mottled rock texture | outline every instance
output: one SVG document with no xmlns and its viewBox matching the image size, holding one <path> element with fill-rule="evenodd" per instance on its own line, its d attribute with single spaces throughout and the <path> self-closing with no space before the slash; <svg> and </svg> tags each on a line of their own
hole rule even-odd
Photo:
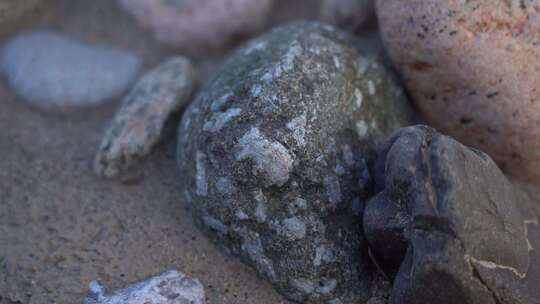
<svg viewBox="0 0 540 304">
<path fill-rule="evenodd" d="M 150 29 L 158 41 L 198 54 L 198 53 L 222 49 L 238 39 L 255 34 L 263 28 L 271 9 L 274 0 L 147 0 L 117 0 L 120 4 L 140 22 L 142 26 Z"/>
<path fill-rule="evenodd" d="M 540 5 L 535 1 L 499 1 L 485 0 L 463 1 L 437 0 L 433 1 L 413 0 L 409 1 L 391 0 L 377 0 L 377 8 L 380 25 L 387 49 L 417 105 L 430 124 L 463 142 L 487 152 L 505 170 L 523 179 L 536 182 L 540 181 L 540 128 L 538 124 L 540 120 L 540 47 Z"/>
<path fill-rule="evenodd" d="M 95 281 L 91 282 L 89 290 L 84 302 L 84 304 L 204 304 L 206 303 L 203 285 L 196 279 L 192 279 L 175 270 L 171 270 L 163 273 L 127 287 L 113 292 L 108 292 L 105 286 Z"/>
<path fill-rule="evenodd" d="M 51 110 L 68 110 L 84 108 L 94 106 L 123 92 L 138 74 L 141 66 L 140 59 L 130 51 L 103 46 L 86 44 L 58 33 L 46 31 L 23 32 L 9 40 L 2 48 L 0 54 L 0 71 L 6 79 L 11 89 L 24 101 L 39 108 Z"/>
<path fill-rule="evenodd" d="M 172 115 L 189 103 L 195 84 L 195 69 L 186 57 L 175 57 L 165 61 L 144 75 L 136 84 L 124 100 L 107 130 L 102 141 L 94 163 L 94 171 L 99 175 L 109 178 L 117 177 L 127 172 L 141 159 L 146 156 L 162 137 L 166 123 Z"/>
<path fill-rule="evenodd" d="M 42 0 L 0 0 L 0 26 L 5 26 L 17 20 L 27 13 L 38 7 L 41 3 L 45 2 Z"/>
<path fill-rule="evenodd" d="M 375 17 L 374 0 L 322 0 L 320 12 L 323 21 L 325 21 L 350 32 L 357 32 L 361 30 Z"/>
<path fill-rule="evenodd" d="M 474 304 L 499 303 L 533 303 L 539 299 L 532 296 L 535 291 L 526 289 L 528 279 L 539 281 L 540 277 L 529 277 L 531 266 L 530 252 L 532 248 L 528 236 L 527 222 L 518 208 L 519 202 L 513 187 L 491 159 L 484 153 L 467 147 L 450 138 L 439 134 L 429 127 L 419 126 L 402 129 L 393 136 L 380 156 L 375 174 L 380 192 L 368 202 L 364 214 L 364 227 L 369 246 L 383 262 L 382 264 L 392 266 L 400 262 L 389 303 L 393 304 L 454 303 Z"/>
<path fill-rule="evenodd" d="M 374 146 L 396 128 L 410 123 L 408 105 L 401 89 L 387 70 L 350 37 L 328 25 L 317 23 L 298 23 L 276 29 L 239 49 L 227 60 L 186 111 L 180 124 L 177 154 L 184 200 L 192 210 L 195 221 L 215 242 L 253 267 L 290 299 L 304 303 L 357 303 L 369 298 L 370 278 L 366 247 L 359 218 L 364 200 L 370 193 L 370 180 L 368 164 L 373 157 Z"/>
</svg>

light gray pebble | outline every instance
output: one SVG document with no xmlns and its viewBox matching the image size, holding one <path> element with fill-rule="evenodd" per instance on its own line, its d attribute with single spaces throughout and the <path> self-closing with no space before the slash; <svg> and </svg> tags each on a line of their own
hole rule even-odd
<svg viewBox="0 0 540 304">
<path fill-rule="evenodd" d="M 46 31 L 23 32 L 15 36 L 4 45 L 0 54 L 0 71 L 6 79 L 11 89 L 25 102 L 43 109 L 64 110 L 78 109 L 96 105 L 117 96 L 124 91 L 140 72 L 141 66 L 141 60 L 130 51 L 104 46 L 87 44 L 55 32 Z"/>
<path fill-rule="evenodd" d="M 83 304 L 206 304 L 204 286 L 196 279 L 188 278 L 183 274 L 175 270 L 171 270 L 158 275 L 113 292 L 108 292 L 105 286 L 96 281 L 91 282 L 88 292 Z"/>
</svg>

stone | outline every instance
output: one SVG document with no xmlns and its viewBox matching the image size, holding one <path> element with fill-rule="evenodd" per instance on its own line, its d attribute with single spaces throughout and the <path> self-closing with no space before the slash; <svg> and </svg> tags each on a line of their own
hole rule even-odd
<svg viewBox="0 0 540 304">
<path fill-rule="evenodd" d="M 322 23 L 301 22 L 278 28 L 246 44 L 231 55 L 208 82 L 185 112 L 179 126 L 177 158 L 184 201 L 191 211 L 196 224 L 217 244 L 231 254 L 239 257 L 275 286 L 286 298 L 303 303 L 356 303 L 368 300 L 371 271 L 367 257 L 366 244 L 357 215 L 370 192 L 368 163 L 374 158 L 375 146 L 397 128 L 411 123 L 410 110 L 404 94 L 391 73 L 370 53 L 364 51 L 362 45 L 345 33 Z"/>
<path fill-rule="evenodd" d="M 0 0 L 0 25 L 5 26 L 19 20 L 23 16 L 28 13 L 40 6 L 44 1 L 42 0 Z"/>
<path fill-rule="evenodd" d="M 523 288 L 529 279 L 540 280 L 531 276 L 531 248 L 527 231 L 527 221 L 518 206 L 520 202 L 513 187 L 493 161 L 487 154 L 467 147 L 425 125 L 399 129 L 382 151 L 375 172 L 377 194 L 367 202 L 363 217 L 364 231 L 370 247 L 384 265 L 394 266 L 397 260 L 400 264 L 396 272 L 389 272 L 394 278 L 389 304 L 455 303 L 533 303 L 539 299 L 530 296 L 537 288 Z"/>
<path fill-rule="evenodd" d="M 9 40 L 2 48 L 0 54 L 0 71 L 6 79 L 11 89 L 25 102 L 41 109 L 64 111 L 85 108 L 99 104 L 118 95 L 123 92 L 139 73 L 141 62 L 139 58 L 129 51 L 103 46 L 86 44 L 58 33 L 46 31 L 23 32 Z"/>
<path fill-rule="evenodd" d="M 91 282 L 88 292 L 83 304 L 204 304 L 206 303 L 203 285 L 196 279 L 190 278 L 175 270 L 171 270 L 158 275 L 113 292 L 108 292 L 107 287 L 96 281 Z"/>
<path fill-rule="evenodd" d="M 361 31 L 368 23 L 374 19 L 375 15 L 374 0 L 323 0 L 321 4 L 320 13 L 321 19 L 338 27 L 353 33 Z"/>
<path fill-rule="evenodd" d="M 174 113 L 185 107 L 189 102 L 195 86 L 195 69 L 186 57 L 173 57 L 162 63 L 142 76 L 124 99 L 114 118 L 104 135 L 94 162 L 94 170 L 98 175 L 110 178 L 115 178 L 127 173 L 143 158 L 149 154 L 151 150 L 162 138 L 166 124 Z"/>
<path fill-rule="evenodd" d="M 155 38 L 162 43 L 188 51 L 194 54 L 199 54 L 203 52 L 211 52 L 225 48 L 240 38 L 252 36 L 263 29 L 273 4 L 273 0 L 229 0 L 225 1 L 221 0 L 118 0 L 119 4 L 139 21 L 142 26 L 151 30 Z"/>
<path fill-rule="evenodd" d="M 415 102 L 429 124 L 466 144 L 480 149 L 490 155 L 503 170 L 525 181 L 540 182 L 540 129 L 537 123 L 540 119 L 540 91 L 537 86 L 540 81 L 540 16 L 537 4 L 532 1 L 495 1 L 489 0 L 459 1 L 441 0 L 428 2 L 420 0 L 403 1 L 397 0 L 377 0 L 377 9 L 382 36 L 390 56 Z"/>
</svg>

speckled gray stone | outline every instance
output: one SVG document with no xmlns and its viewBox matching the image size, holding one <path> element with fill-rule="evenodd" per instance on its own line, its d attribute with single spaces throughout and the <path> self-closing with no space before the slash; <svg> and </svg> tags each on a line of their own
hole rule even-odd
<svg viewBox="0 0 540 304">
<path fill-rule="evenodd" d="M 394 282 L 389 304 L 452 304 L 456 303 L 471 304 L 516 304 L 535 303 L 538 299 L 533 297 L 536 288 L 529 287 L 540 278 L 530 270 L 537 266 L 531 266 L 532 243 L 528 238 L 528 223 L 518 208 L 520 202 L 512 186 L 489 156 L 479 151 L 471 149 L 425 126 L 404 128 L 396 133 L 381 154 L 380 164 L 375 172 L 381 191 L 367 203 L 364 214 L 364 229 L 369 245 L 382 260 L 382 265 L 393 265 L 397 260 L 400 264 Z"/>
<path fill-rule="evenodd" d="M 0 0 L 0 25 L 5 27 L 10 25 L 18 20 L 27 13 L 35 9 L 46 1 L 40 0 Z"/>
<path fill-rule="evenodd" d="M 150 71 L 141 78 L 126 97 L 105 134 L 94 162 L 94 171 L 99 175 L 109 178 L 117 177 L 125 173 L 135 165 L 137 161 L 146 156 L 162 137 L 166 123 L 173 113 L 186 106 L 191 97 L 195 81 L 195 71 L 189 60 L 183 57 L 175 57 L 167 60 Z"/>
<path fill-rule="evenodd" d="M 204 304 L 206 303 L 203 285 L 196 279 L 192 279 L 175 270 L 171 270 L 163 273 L 127 287 L 113 292 L 108 292 L 106 287 L 96 281 L 91 282 L 84 304 Z"/>
<path fill-rule="evenodd" d="M 15 36 L 4 45 L 0 53 L 0 71 L 6 79 L 11 89 L 24 101 L 30 104 L 43 109 L 66 110 L 83 108 L 93 106 L 118 95 L 123 92 L 139 73 L 141 65 L 140 59 L 129 51 L 110 47 L 86 44 L 58 33 L 46 31 L 23 32 Z"/>
<path fill-rule="evenodd" d="M 358 32 L 363 29 L 371 21 L 375 19 L 375 9 L 374 0 L 322 0 L 320 11 L 321 19 L 349 32 Z"/>
<path fill-rule="evenodd" d="M 289 299 L 304 303 L 357 303 L 368 299 L 371 275 L 360 221 L 357 216 L 362 210 L 363 201 L 370 193 L 368 165 L 373 156 L 373 148 L 396 128 L 410 123 L 408 105 L 401 89 L 387 70 L 348 35 L 324 24 L 307 22 L 281 27 L 248 43 L 233 54 L 206 85 L 184 114 L 180 124 L 177 155 L 185 203 L 191 208 L 196 223 L 218 244 L 253 267 Z"/>
</svg>

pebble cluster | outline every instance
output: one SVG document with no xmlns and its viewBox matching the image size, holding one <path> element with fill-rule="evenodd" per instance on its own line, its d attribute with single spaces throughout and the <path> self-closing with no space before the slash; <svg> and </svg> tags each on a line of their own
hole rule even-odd
<svg viewBox="0 0 540 304">
<path fill-rule="evenodd" d="M 532 1 L 320 0 L 317 17 L 331 24 L 303 21 L 280 26 L 246 42 L 230 53 L 202 86 L 197 86 L 197 65 L 177 54 L 142 75 L 143 60 L 129 50 L 82 42 L 58 32 L 39 30 L 21 32 L 8 39 L 0 48 L 0 72 L 9 88 L 21 101 L 37 108 L 55 111 L 82 110 L 115 100 L 127 91 L 98 148 L 93 169 L 97 175 L 107 178 L 128 178 L 174 124 L 177 128 L 176 162 L 182 203 L 190 210 L 195 223 L 217 246 L 249 265 L 291 302 L 310 304 L 500 304 L 531 304 L 540 300 L 540 232 L 535 210 L 529 207 L 504 172 L 534 184 L 540 182 L 540 88 L 540 6 Z M 187 53 L 222 50 L 263 30 L 274 5 L 274 0 L 117 0 L 118 4 L 154 35 L 155 39 Z M 84 304 L 146 304 L 179 303 L 205 304 L 203 284 L 174 270 L 112 292 L 98 282 L 92 282 Z M 6 7 L 17 16 L 37 6 L 40 1 L 0 2 L 0 24 L 7 22 Z M 377 16 L 386 56 L 375 34 L 357 37 Z"/>
</svg>

